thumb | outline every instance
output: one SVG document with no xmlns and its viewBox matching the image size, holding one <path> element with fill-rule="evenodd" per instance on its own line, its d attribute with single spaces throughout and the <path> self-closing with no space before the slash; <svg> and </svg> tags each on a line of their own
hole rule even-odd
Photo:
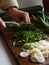
<svg viewBox="0 0 49 65">
<path fill-rule="evenodd" d="M 6 26 L 3 20 L 0 18 L 0 27 L 5 28 Z"/>
</svg>

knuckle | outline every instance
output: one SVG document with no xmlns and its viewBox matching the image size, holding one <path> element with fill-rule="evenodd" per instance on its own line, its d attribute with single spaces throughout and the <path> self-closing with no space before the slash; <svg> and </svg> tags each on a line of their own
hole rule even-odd
<svg viewBox="0 0 49 65">
<path fill-rule="evenodd" d="M 25 12 L 24 15 L 25 16 L 29 16 L 29 13 Z"/>
<path fill-rule="evenodd" d="M 25 14 L 29 16 L 29 13 L 25 12 L 27 13 Z"/>
</svg>

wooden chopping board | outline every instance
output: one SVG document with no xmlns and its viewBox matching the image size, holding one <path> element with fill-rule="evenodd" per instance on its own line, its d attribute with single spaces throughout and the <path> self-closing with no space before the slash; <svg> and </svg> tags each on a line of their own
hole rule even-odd
<svg viewBox="0 0 49 65">
<path fill-rule="evenodd" d="M 7 44 L 10 49 L 12 53 L 15 57 L 19 64 L 20 65 L 49 65 L 49 56 L 44 63 L 35 63 L 30 60 L 29 57 L 25 58 L 20 57 L 20 52 L 22 51 L 22 47 L 20 46 L 13 47 L 9 41 L 11 39 L 12 39 L 13 34 L 11 32 L 5 33 L 6 35 L 6 39 L 8 43 Z"/>
</svg>

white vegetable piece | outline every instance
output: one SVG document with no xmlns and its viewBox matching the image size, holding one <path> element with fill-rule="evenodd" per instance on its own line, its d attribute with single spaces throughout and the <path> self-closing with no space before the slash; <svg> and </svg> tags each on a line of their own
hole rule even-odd
<svg viewBox="0 0 49 65">
<path fill-rule="evenodd" d="M 20 52 L 20 56 L 25 58 L 26 57 L 29 55 L 27 52 Z"/>
<path fill-rule="evenodd" d="M 42 50 L 41 51 L 45 58 L 47 58 L 49 54 L 49 42 L 45 40 L 41 40 L 40 42 L 39 40 L 40 45 L 44 47 L 40 49 Z M 40 47 L 41 46 L 37 47 L 40 48 Z"/>
<path fill-rule="evenodd" d="M 49 53 L 49 41 L 46 42 L 46 47 Z"/>
<path fill-rule="evenodd" d="M 39 43 L 41 45 L 46 46 L 47 41 L 45 40 L 40 40 Z"/>
<path fill-rule="evenodd" d="M 40 50 L 44 49 L 45 47 L 41 45 L 40 46 L 40 42 L 39 44 L 36 48 Z"/>
<path fill-rule="evenodd" d="M 27 50 L 26 50 L 29 55 L 30 55 L 33 49 L 29 49 Z"/>
<path fill-rule="evenodd" d="M 31 49 L 36 48 L 37 48 L 37 47 L 39 44 L 39 42 L 35 42 L 31 44 L 30 43 L 30 48 L 33 48 Z"/>
<path fill-rule="evenodd" d="M 48 50 L 45 49 L 45 51 L 43 48 L 42 53 L 45 58 L 49 58 L 48 57 L 49 53 L 48 55 Z"/>
<path fill-rule="evenodd" d="M 38 49 L 41 51 L 45 58 L 47 58 L 49 53 L 48 49 L 44 46 L 40 45 L 38 45 L 37 48 Z"/>
<path fill-rule="evenodd" d="M 31 60 L 34 62 L 38 62 L 42 63 L 45 62 L 45 59 L 40 50 L 36 48 L 35 47 L 32 51 L 31 56 Z"/>
<path fill-rule="evenodd" d="M 32 43 L 27 43 L 23 45 L 23 49 L 28 48 L 26 49 L 31 49 L 36 48 L 39 44 L 39 42 L 36 42 Z"/>
</svg>

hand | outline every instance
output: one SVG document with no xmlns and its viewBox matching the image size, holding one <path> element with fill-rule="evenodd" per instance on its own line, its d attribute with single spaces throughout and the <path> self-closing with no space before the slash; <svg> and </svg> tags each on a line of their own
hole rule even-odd
<svg viewBox="0 0 49 65">
<path fill-rule="evenodd" d="M 30 18 L 28 13 L 17 9 L 18 8 L 12 7 L 8 9 L 9 12 L 12 17 L 15 21 L 20 23 L 21 22 L 27 23 L 27 24 L 31 23 Z"/>
<path fill-rule="evenodd" d="M 0 28 L 5 28 L 6 26 L 3 20 L 0 18 Z"/>
</svg>

